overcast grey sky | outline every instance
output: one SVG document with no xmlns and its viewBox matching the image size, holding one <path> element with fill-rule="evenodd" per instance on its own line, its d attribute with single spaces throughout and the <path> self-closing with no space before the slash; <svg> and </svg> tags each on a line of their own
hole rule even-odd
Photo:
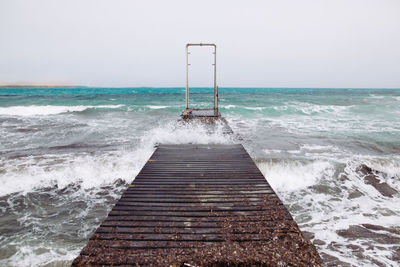
<svg viewBox="0 0 400 267">
<path fill-rule="evenodd" d="M 95 86 L 185 86 L 185 43 L 190 42 L 212 42 L 218 45 L 218 84 L 222 87 L 336 87 L 400 88 L 400 0 L 333 0 L 219 1 L 215 0 L 179 1 L 170 0 L 166 1 L 78 0 L 0 0 L 0 82 L 65 82 L 71 84 Z M 206 83 L 208 76 L 198 70 L 193 77 L 194 85 L 202 85 Z M 192 54 L 199 59 L 199 67 L 201 62 L 204 51 Z M 205 74 L 211 65 L 202 69 Z"/>
</svg>

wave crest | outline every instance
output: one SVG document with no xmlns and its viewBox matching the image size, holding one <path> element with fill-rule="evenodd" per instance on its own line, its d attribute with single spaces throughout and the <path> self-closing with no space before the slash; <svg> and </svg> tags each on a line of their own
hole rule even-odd
<svg viewBox="0 0 400 267">
<path fill-rule="evenodd" d="M 331 162 L 320 160 L 309 161 L 293 160 L 270 160 L 259 162 L 257 164 L 263 174 L 274 189 L 278 191 L 293 191 L 302 189 L 315 184 L 321 179 L 325 177 L 332 177 L 335 171 L 335 166 Z"/>
<path fill-rule="evenodd" d="M 82 105 L 76 106 L 61 106 L 47 105 L 39 106 L 35 105 L 27 106 L 18 106 L 4 107 L 0 107 L 0 115 L 13 116 L 41 116 L 52 115 L 71 112 L 80 112 L 89 109 L 114 109 L 119 108 L 125 106 L 121 104 L 119 105 L 98 105 L 96 106 L 92 105 L 86 106 Z"/>
</svg>

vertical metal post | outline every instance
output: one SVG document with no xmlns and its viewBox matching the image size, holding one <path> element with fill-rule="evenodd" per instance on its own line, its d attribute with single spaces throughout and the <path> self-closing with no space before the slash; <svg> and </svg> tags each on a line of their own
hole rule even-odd
<svg viewBox="0 0 400 267">
<path fill-rule="evenodd" d="M 216 45 L 214 45 L 214 115 L 217 116 L 218 116 L 218 90 L 216 76 L 217 78 L 216 73 L 217 66 L 216 59 Z"/>
<path fill-rule="evenodd" d="M 188 65 L 189 67 L 188 58 L 188 52 L 189 54 L 188 50 L 189 44 L 187 44 L 186 47 L 186 109 L 189 109 L 189 72 Z"/>
</svg>

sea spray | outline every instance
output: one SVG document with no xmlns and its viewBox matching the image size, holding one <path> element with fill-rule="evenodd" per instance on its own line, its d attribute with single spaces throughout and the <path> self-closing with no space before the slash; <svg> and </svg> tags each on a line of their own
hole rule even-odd
<svg viewBox="0 0 400 267">
<path fill-rule="evenodd" d="M 315 160 L 317 161 L 293 160 L 272 160 L 257 162 L 257 165 L 275 191 L 282 192 L 291 191 L 303 189 L 316 184 L 322 179 L 332 177 L 334 170 L 334 165 L 327 161 L 323 161 Z"/>
<path fill-rule="evenodd" d="M 371 169 L 375 179 L 399 192 L 400 169 L 399 163 L 400 139 L 400 90 L 348 89 L 220 88 L 221 113 L 228 121 L 235 134 L 226 136 L 221 125 L 210 128 L 200 124 L 187 124 L 177 121 L 184 106 L 184 88 L 67 88 L 21 89 L 0 89 L 0 179 L 0 266 L 68 266 L 142 167 L 159 143 L 176 144 L 220 144 L 242 143 L 255 161 L 303 231 L 307 232 L 325 260 L 334 265 L 376 265 L 395 266 L 400 258 L 397 246 L 400 241 L 398 193 L 388 198 L 365 179 L 359 168 L 364 165 Z M 201 107 L 210 106 L 209 99 L 204 93 L 212 90 L 193 90 L 192 104 Z"/>
<path fill-rule="evenodd" d="M 169 144 L 213 144 L 218 143 L 229 144 L 235 141 L 233 136 L 223 134 L 224 125 L 221 123 L 216 124 L 211 131 L 207 125 L 199 123 L 187 123 L 171 121 L 144 132 L 140 138 L 140 142 L 136 146 L 131 149 L 120 150 L 116 151 L 109 151 L 99 154 L 81 152 L 83 153 L 51 154 L 36 156 L 19 157 L 2 162 L 1 182 L 7 185 L 0 188 L 0 196 L 15 193 L 24 193 L 41 188 L 54 187 L 61 189 L 73 184 L 78 184 L 83 189 L 97 188 L 97 187 L 114 183 L 117 179 L 121 179 L 125 182 L 132 181 L 140 169 L 151 155 L 158 143 Z"/>
<path fill-rule="evenodd" d="M 8 223 L 20 225 L 15 227 L 12 235 L 3 234 L 1 242 L 8 244 L 4 249 L 5 253 L 0 263 L 8 266 L 57 264 L 68 265 L 77 254 L 88 238 L 103 219 L 116 201 L 121 193 L 134 178 L 159 143 L 170 144 L 193 144 L 230 143 L 234 142 L 231 136 L 222 134 L 223 125 L 218 124 L 214 126 L 212 132 L 210 128 L 199 123 L 189 124 L 175 121 L 158 123 L 154 128 L 142 132 L 138 143 L 130 149 L 125 149 L 100 153 L 81 152 L 20 157 L 3 161 L 1 165 L 0 179 L 4 185 L 0 190 L 0 204 L 3 217 L 11 219 Z M 74 241 L 67 245 L 66 240 Z M 32 230 L 26 233 L 27 228 Z M 12 218 L 17 218 L 13 223 Z M 13 247 L 18 248 L 14 252 Z"/>
<path fill-rule="evenodd" d="M 338 259 L 337 264 L 351 263 L 356 266 L 363 265 L 368 265 L 372 262 L 390 266 L 396 266 L 396 262 L 393 258 L 393 253 L 387 251 L 395 251 L 397 241 L 400 237 L 400 229 L 398 225 L 398 215 L 400 211 L 397 194 L 392 198 L 384 196 L 372 186 L 365 183 L 363 176 L 358 170 L 359 166 L 363 164 L 376 167 L 378 178 L 389 184 L 400 193 L 399 176 L 400 178 L 399 159 L 384 159 L 360 157 L 356 158 L 341 159 L 340 161 L 298 160 L 294 159 L 258 161 L 257 164 L 265 176 L 287 207 L 302 230 L 313 233 L 313 240 L 322 254 L 334 256 Z M 363 225 L 380 227 L 376 230 L 366 229 Z M 359 226 L 364 232 L 351 232 Z M 360 251 L 363 257 L 357 256 Z M 371 244 L 370 240 L 374 240 Z"/>
</svg>

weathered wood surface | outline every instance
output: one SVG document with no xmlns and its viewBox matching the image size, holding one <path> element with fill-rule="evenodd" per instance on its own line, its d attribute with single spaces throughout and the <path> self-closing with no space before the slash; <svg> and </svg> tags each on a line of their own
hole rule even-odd
<svg viewBox="0 0 400 267">
<path fill-rule="evenodd" d="M 318 254 L 312 244 L 304 238 L 291 216 L 265 179 L 248 154 L 241 145 L 160 145 L 101 225 L 90 239 L 87 245 L 72 264 L 77 266 L 110 265 L 157 265 L 162 266 L 191 264 L 195 266 L 256 265 L 290 265 L 317 266 L 321 263 Z"/>
</svg>

